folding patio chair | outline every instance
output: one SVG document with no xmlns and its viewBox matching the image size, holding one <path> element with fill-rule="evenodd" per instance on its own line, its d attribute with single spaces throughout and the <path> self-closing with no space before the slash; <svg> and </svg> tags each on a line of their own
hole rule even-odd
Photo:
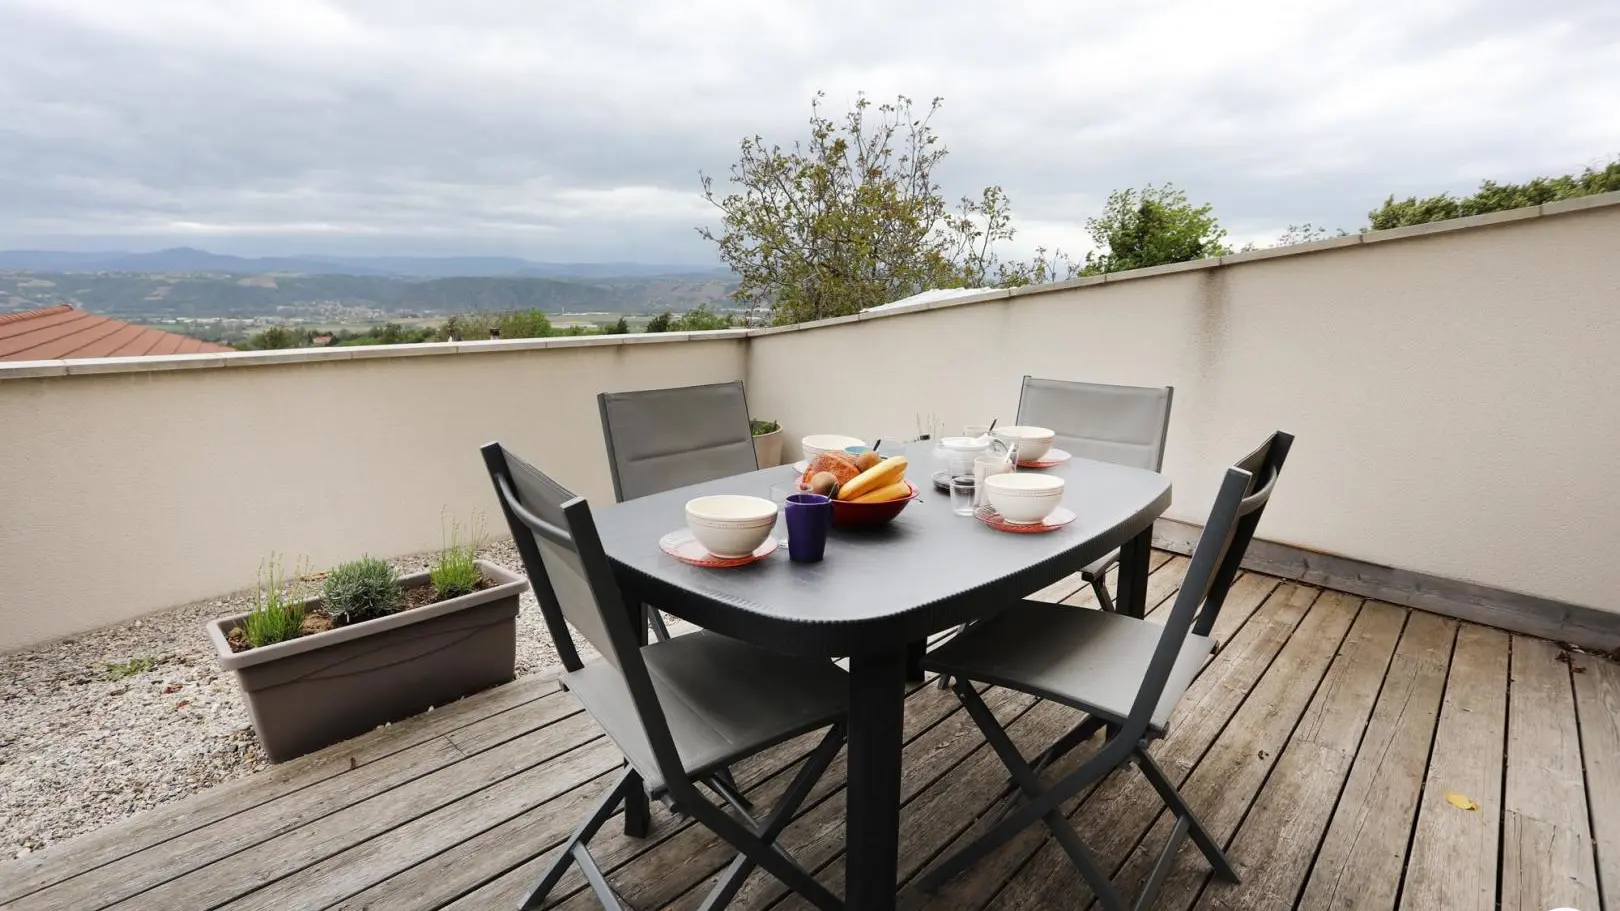
<svg viewBox="0 0 1620 911">
<path fill-rule="evenodd" d="M 598 403 L 616 499 L 620 502 L 692 484 L 758 470 L 743 383 L 735 382 L 598 394 Z M 670 636 L 658 610 L 646 607 L 647 620 L 657 640 L 667 640 Z"/>
<path fill-rule="evenodd" d="M 1054 447 L 1068 451 L 1071 455 L 1156 471 L 1161 471 L 1174 387 L 1146 387 L 1100 384 L 1037 378 L 1025 375 L 1022 382 L 1016 424 L 1046 427 L 1055 431 Z M 1080 569 L 1082 580 L 1091 586 L 1102 609 L 1112 612 L 1115 608 L 1106 584 L 1106 574 L 1119 560 L 1118 548 Z M 952 685 L 949 677 L 941 674 L 936 685 L 943 690 Z"/>
<path fill-rule="evenodd" d="M 1047 427 L 1057 432 L 1053 445 L 1077 456 L 1156 471 L 1161 471 L 1173 395 L 1173 387 L 1145 387 L 1088 383 L 1037 378 L 1024 376 L 1017 415 L 1017 424 Z M 1082 579 L 1091 586 L 1103 610 L 1115 609 L 1106 585 L 1106 571 L 1118 562 L 1118 549 L 1081 569 Z"/>
<path fill-rule="evenodd" d="M 1043 820 L 1107 911 L 1149 907 L 1172 865 L 1181 842 L 1190 834 L 1218 875 L 1235 882 L 1239 878 L 1216 841 L 1202 825 L 1148 752 L 1149 743 L 1165 734 L 1171 713 L 1214 648 L 1208 636 L 1282 468 L 1293 437 L 1280 431 L 1226 473 L 1177 598 L 1164 626 L 1112 613 L 1028 601 L 970 627 L 924 658 L 924 667 L 953 676 L 955 692 L 1009 772 L 1027 801 L 1006 813 L 973 842 L 923 876 L 919 885 L 928 892 L 979 861 L 1030 825 Z M 1177 821 L 1136 903 L 1129 904 L 1063 814 L 1060 806 L 1128 761 L 1136 763 Z M 1046 788 L 975 690 L 975 681 L 1020 691 L 1085 712 L 1089 717 L 1059 741 L 1090 738 L 1100 728 L 1109 732 L 1099 750 L 1077 768 Z"/>
<path fill-rule="evenodd" d="M 846 727 L 848 682 L 845 673 L 830 661 L 773 653 L 705 630 L 642 646 L 632 610 L 620 592 L 587 503 L 493 442 L 482 450 L 494 487 L 565 670 L 561 680 L 624 755 L 626 768 L 589 816 L 573 831 L 521 908 L 539 908 L 572 862 L 576 864 L 605 908 L 624 907 L 587 849 L 589 840 L 623 803 L 626 833 L 643 838 L 651 827 L 647 798 L 668 796 L 685 813 L 739 850 L 737 858 L 722 874 L 702 907 L 707 911 L 724 908 L 757 865 L 824 911 L 842 908 L 841 902 L 790 857 L 775 841 L 843 745 Z M 755 820 L 747 802 L 722 772 L 730 765 L 792 738 L 827 727 L 826 733 L 765 819 Z M 568 631 L 571 624 L 601 653 L 601 660 L 583 663 Z M 703 795 L 701 783 L 748 822 L 741 822 Z"/>
</svg>

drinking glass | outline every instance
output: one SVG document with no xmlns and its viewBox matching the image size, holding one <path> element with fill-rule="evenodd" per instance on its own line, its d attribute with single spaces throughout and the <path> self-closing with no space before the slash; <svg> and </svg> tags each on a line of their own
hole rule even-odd
<svg viewBox="0 0 1620 911">
<path fill-rule="evenodd" d="M 788 528 L 785 517 L 789 497 L 804 492 L 798 488 L 796 479 L 791 481 L 785 481 L 772 485 L 769 490 L 769 497 L 777 505 L 778 513 L 778 520 L 773 532 L 777 537 L 780 544 L 786 546 L 789 542 Z"/>
<path fill-rule="evenodd" d="M 989 477 L 998 474 L 1014 472 L 1015 466 L 1014 461 L 998 456 L 980 457 L 974 460 L 974 478 L 977 488 L 976 492 L 975 505 L 981 506 L 988 504 L 988 495 L 984 481 Z"/>
<path fill-rule="evenodd" d="M 964 516 L 970 516 L 974 514 L 977 486 L 973 476 L 969 474 L 952 476 L 949 482 L 951 506 L 953 513 Z"/>
</svg>

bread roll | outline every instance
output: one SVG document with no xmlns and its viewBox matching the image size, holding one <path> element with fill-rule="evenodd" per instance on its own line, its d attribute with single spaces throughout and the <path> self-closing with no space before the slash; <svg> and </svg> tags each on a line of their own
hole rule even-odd
<svg viewBox="0 0 1620 911">
<path fill-rule="evenodd" d="M 812 478 L 821 471 L 827 471 L 835 476 L 840 487 L 861 473 L 854 457 L 842 452 L 827 452 L 819 455 L 809 461 L 807 468 L 800 480 L 800 487 L 808 487 Z"/>
</svg>

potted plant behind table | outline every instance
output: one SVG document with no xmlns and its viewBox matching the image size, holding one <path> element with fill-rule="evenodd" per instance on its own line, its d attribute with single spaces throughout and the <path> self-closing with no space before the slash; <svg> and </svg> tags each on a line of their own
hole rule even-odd
<svg viewBox="0 0 1620 911">
<path fill-rule="evenodd" d="M 762 469 L 779 465 L 782 459 L 783 438 L 780 424 L 775 421 L 751 419 L 750 424 L 758 467 Z"/>
<path fill-rule="evenodd" d="M 301 597 L 274 556 L 261 568 L 254 607 L 249 612 L 214 620 L 206 626 L 223 668 L 236 673 L 255 730 L 271 762 L 284 761 L 515 678 L 516 619 L 526 580 L 500 566 L 477 558 L 478 537 L 463 543 L 455 522 L 432 569 L 402 577 L 385 561 L 366 556 L 326 572 L 319 596 Z"/>
</svg>

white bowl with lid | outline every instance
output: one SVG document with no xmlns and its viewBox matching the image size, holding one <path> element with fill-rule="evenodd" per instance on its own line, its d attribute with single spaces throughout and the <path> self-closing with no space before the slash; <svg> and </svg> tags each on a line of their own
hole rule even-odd
<svg viewBox="0 0 1620 911">
<path fill-rule="evenodd" d="M 769 537 L 776 523 L 778 507 L 774 501 L 764 498 L 739 495 L 710 495 L 689 500 L 685 507 L 687 526 L 699 543 L 714 556 L 724 558 L 738 558 L 750 555 Z"/>
<path fill-rule="evenodd" d="M 1061 504 L 1065 487 L 1063 479 L 1052 474 L 1025 472 L 1021 473 L 1007 473 L 987 476 L 984 481 L 990 505 L 1008 524 L 1038 524 L 1053 513 Z"/>
</svg>

